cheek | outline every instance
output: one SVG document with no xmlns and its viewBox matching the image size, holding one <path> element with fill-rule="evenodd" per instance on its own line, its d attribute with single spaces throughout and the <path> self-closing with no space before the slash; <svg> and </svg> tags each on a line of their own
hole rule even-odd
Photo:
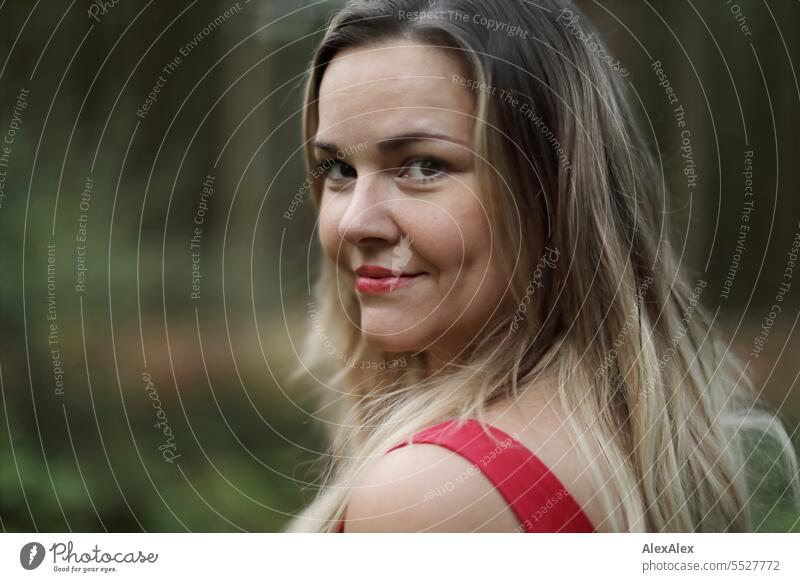
<svg viewBox="0 0 800 582">
<path fill-rule="evenodd" d="M 428 269 L 443 274 L 459 264 L 464 254 L 465 242 L 460 221 L 459 210 L 444 204 L 441 200 L 430 199 L 426 200 L 406 200 L 394 206 L 394 215 L 401 230 L 411 239 L 412 247 L 417 256 L 424 261 Z"/>
<path fill-rule="evenodd" d="M 459 271 L 458 278 L 466 276 L 471 268 L 485 268 L 493 245 L 492 236 L 484 210 L 480 203 L 467 193 L 460 202 L 437 208 L 433 211 L 429 210 L 425 227 L 420 229 L 428 242 L 428 247 L 444 269 L 452 271 L 453 276 Z"/>
<path fill-rule="evenodd" d="M 459 258 L 459 263 L 453 265 L 451 276 L 447 278 L 447 284 L 452 286 L 452 308 L 459 310 L 460 325 L 467 331 L 476 325 L 482 325 L 496 307 L 502 302 L 508 282 L 498 257 L 500 251 L 500 240 L 495 228 L 491 227 L 485 209 L 476 199 L 460 210 L 458 226 L 461 230 L 456 236 L 464 238 L 464 247 Z"/>
<path fill-rule="evenodd" d="M 497 248 L 484 207 L 476 200 L 472 200 L 469 204 L 465 204 L 461 212 L 459 223 L 465 246 L 465 266 L 476 266 L 485 267 L 490 255 Z"/>
</svg>

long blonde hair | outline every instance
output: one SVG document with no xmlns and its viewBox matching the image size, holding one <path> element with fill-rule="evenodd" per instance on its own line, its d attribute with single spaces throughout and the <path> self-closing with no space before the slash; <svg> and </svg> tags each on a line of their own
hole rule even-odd
<svg viewBox="0 0 800 582">
<path fill-rule="evenodd" d="M 443 375 L 425 375 L 424 353 L 378 353 L 366 346 L 359 328 L 359 306 L 350 275 L 324 256 L 314 294 L 314 321 L 308 333 L 302 370 L 322 374 L 332 445 L 317 498 L 289 526 L 287 531 L 332 531 L 345 511 L 348 490 L 363 467 L 396 443 L 428 425 L 450 418 L 481 418 L 489 405 L 513 399 L 544 375 L 557 379 L 559 400 L 566 414 L 567 429 L 595 460 L 593 479 L 614 531 L 750 531 L 741 432 L 752 427 L 769 434 L 783 448 L 796 489 L 797 461 L 789 439 L 774 415 L 758 408 L 743 368 L 713 331 L 699 303 L 706 281 L 690 282 L 669 244 L 666 206 L 656 183 L 657 169 L 627 102 L 620 76 L 574 28 L 560 21 L 566 5 L 549 0 L 533 3 L 468 0 L 372 0 L 350 3 L 334 16 L 312 63 L 306 96 L 304 128 L 308 169 L 311 173 L 319 86 L 327 64 L 342 49 L 404 38 L 452 52 L 461 59 L 475 82 L 504 89 L 530 105 L 527 109 L 505 105 L 483 91 L 476 91 L 475 155 L 485 199 L 513 300 L 472 340 L 455 370 Z M 531 294 L 531 275 L 543 259 L 549 267 L 538 272 L 542 284 Z M 371 370 L 359 362 L 403 361 L 403 365 Z M 526 41 L 492 23 L 510 23 L 526 33 Z M 314 179 L 312 191 L 318 209 L 321 183 Z M 584 18 L 579 22 L 584 32 L 592 32 Z"/>
</svg>

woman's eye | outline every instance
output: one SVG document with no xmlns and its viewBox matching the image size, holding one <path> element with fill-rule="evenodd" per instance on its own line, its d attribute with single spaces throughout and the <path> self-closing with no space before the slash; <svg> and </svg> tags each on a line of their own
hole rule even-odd
<svg viewBox="0 0 800 582">
<path fill-rule="evenodd" d="M 437 179 L 444 175 L 446 169 L 443 163 L 433 158 L 417 158 L 409 161 L 404 164 L 400 173 L 400 177 L 419 182 L 429 182 Z"/>
<path fill-rule="evenodd" d="M 320 164 L 320 168 L 324 171 L 327 179 L 334 181 L 354 179 L 357 175 L 355 169 L 351 166 L 339 160 L 330 160 Z"/>
</svg>

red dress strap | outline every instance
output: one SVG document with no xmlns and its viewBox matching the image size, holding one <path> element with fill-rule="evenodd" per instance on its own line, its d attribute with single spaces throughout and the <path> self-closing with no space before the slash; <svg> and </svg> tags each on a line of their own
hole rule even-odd
<svg viewBox="0 0 800 582">
<path fill-rule="evenodd" d="M 465 421 L 448 420 L 423 430 L 414 435 L 411 442 L 415 444 L 435 444 L 446 448 L 465 458 L 478 468 L 502 495 L 520 522 L 522 530 L 529 533 L 559 532 L 588 533 L 595 531 L 589 519 L 555 475 L 528 449 L 518 441 L 501 430 L 487 424 L 488 436 L 478 420 L 469 419 Z M 389 449 L 387 453 L 410 443 L 404 441 Z M 338 532 L 344 532 L 344 520 L 339 523 Z"/>
</svg>

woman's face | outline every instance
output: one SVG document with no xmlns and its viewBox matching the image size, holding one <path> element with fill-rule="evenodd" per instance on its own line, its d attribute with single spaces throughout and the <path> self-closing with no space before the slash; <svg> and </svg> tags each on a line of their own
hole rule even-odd
<svg viewBox="0 0 800 582">
<path fill-rule="evenodd" d="M 460 81 L 466 76 L 459 63 L 446 50 L 397 41 L 338 52 L 323 75 L 319 98 L 319 121 L 314 150 L 324 179 L 319 230 L 323 250 L 344 270 L 353 274 L 361 311 L 361 328 L 368 345 L 383 351 L 425 351 L 433 362 L 447 362 L 472 340 L 500 302 L 507 284 L 499 270 L 495 242 L 476 175 L 473 150 L 474 96 Z"/>
</svg>

